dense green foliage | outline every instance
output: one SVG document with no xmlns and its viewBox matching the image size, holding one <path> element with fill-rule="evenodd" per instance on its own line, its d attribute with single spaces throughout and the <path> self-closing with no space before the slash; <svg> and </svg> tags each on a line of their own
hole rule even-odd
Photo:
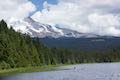
<svg viewBox="0 0 120 80">
<path fill-rule="evenodd" d="M 104 53 L 99 53 L 91 52 L 93 53 L 73 52 L 69 51 L 65 49 L 49 48 L 40 43 L 38 38 L 35 38 L 33 41 L 28 35 L 19 33 L 20 32 L 15 32 L 12 28 L 8 28 L 7 24 L 6 24 L 3 19 L 0 23 L 0 69 L 16 68 L 21 67 L 39 66 L 43 65 L 47 65 L 64 64 L 71 64 L 80 63 L 103 62 L 107 62 L 120 61 L 120 51 L 119 47 L 118 49 L 111 50 L 110 52 Z"/>
</svg>

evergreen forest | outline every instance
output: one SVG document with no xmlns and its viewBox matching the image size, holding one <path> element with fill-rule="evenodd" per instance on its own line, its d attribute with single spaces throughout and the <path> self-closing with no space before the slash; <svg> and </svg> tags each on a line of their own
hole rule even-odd
<svg viewBox="0 0 120 80">
<path fill-rule="evenodd" d="M 38 66 L 49 65 L 66 64 L 71 64 L 88 63 L 93 63 L 110 62 L 119 62 L 120 60 L 120 47 L 115 48 L 110 50 L 111 51 L 103 52 L 91 52 L 87 53 L 81 52 L 76 52 L 65 49 L 55 48 L 49 48 L 45 46 L 39 40 L 39 38 L 36 38 L 32 39 L 29 35 L 20 33 L 21 32 L 16 32 L 12 27 L 8 27 L 6 22 L 3 20 L 1 20 L 0 23 L 0 69 L 8 69 L 12 68 L 27 67 Z"/>
</svg>

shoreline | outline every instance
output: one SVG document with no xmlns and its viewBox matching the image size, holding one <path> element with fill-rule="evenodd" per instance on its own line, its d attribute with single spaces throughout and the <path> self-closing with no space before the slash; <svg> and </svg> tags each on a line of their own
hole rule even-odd
<svg viewBox="0 0 120 80">
<path fill-rule="evenodd" d="M 108 64 L 106 63 L 81 63 L 79 64 L 64 64 L 50 65 L 41 66 L 31 67 L 26 67 L 16 68 L 8 69 L 0 70 L 0 77 L 3 76 L 7 76 L 21 73 L 27 73 L 36 72 L 40 72 L 53 71 L 58 70 L 61 68 L 59 67 L 66 66 L 78 65 L 82 64 L 80 65 L 89 64 Z M 111 63 L 120 63 L 118 62 L 108 62 Z"/>
<path fill-rule="evenodd" d="M 31 67 L 24 67 L 18 68 L 8 69 L 0 70 L 0 76 L 15 75 L 13 74 L 25 73 L 38 72 L 52 71 L 57 70 L 58 67 L 63 66 L 65 65 L 45 65 L 47 66 L 43 66 Z"/>
</svg>

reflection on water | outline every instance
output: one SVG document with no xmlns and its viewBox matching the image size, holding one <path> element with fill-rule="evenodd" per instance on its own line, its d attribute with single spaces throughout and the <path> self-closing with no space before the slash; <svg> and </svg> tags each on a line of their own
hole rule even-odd
<svg viewBox="0 0 120 80">
<path fill-rule="evenodd" d="M 57 71 L 41 72 L 27 73 L 19 74 L 15 75 L 2 78 L 0 78 L 0 80 L 120 80 L 120 63 L 109 63 L 105 64 L 89 64 L 75 65 L 71 66 L 61 67 L 61 70 Z"/>
</svg>

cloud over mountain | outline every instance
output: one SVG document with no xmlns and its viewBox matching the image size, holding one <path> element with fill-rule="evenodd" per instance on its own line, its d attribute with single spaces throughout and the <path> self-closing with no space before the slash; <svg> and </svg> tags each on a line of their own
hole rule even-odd
<svg viewBox="0 0 120 80">
<path fill-rule="evenodd" d="M 36 7 L 35 6 L 31 1 L 27 0 L 1 0 L 0 3 L 0 19 L 8 19 L 12 18 L 17 19 L 22 19 L 29 16 L 30 13 L 36 10 Z"/>
<path fill-rule="evenodd" d="M 91 33 L 100 35 L 104 36 L 120 36 L 120 4 L 119 6 L 120 0 L 58 0 L 58 3 L 56 4 L 51 4 L 46 1 L 43 4 L 43 8 L 41 11 L 37 11 L 35 3 L 34 5 L 31 0 L 1 0 L 0 3 L 0 20 L 3 19 L 8 20 L 6 21 L 10 24 L 16 21 L 17 20 L 21 20 L 31 15 L 29 14 L 35 12 L 31 17 L 36 21 L 41 23 L 48 24 L 55 26 L 56 24 L 61 26 L 62 28 L 66 28 L 70 29 L 75 30 L 82 33 Z M 23 26 L 22 28 L 24 28 Z"/>
<path fill-rule="evenodd" d="M 93 33 L 101 35 L 105 35 L 120 36 L 120 4 L 119 6 L 120 0 L 60 0 L 57 2 L 59 3 L 55 5 L 44 2 L 44 9 L 42 11 L 38 11 L 34 14 L 33 14 L 32 18 L 37 21 L 43 23 L 54 25 L 57 24 L 62 25 L 62 27 L 63 27 L 79 31 L 79 32 L 88 33 Z"/>
</svg>

